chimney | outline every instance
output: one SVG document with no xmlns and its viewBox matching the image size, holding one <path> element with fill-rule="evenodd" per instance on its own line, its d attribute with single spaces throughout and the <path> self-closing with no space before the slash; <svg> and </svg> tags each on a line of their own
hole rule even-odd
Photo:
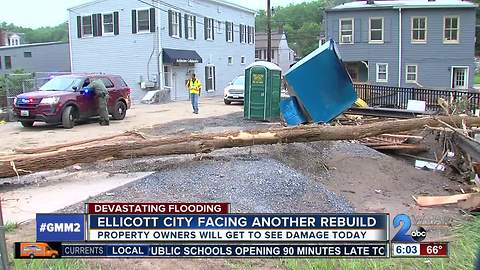
<svg viewBox="0 0 480 270">
<path fill-rule="evenodd" d="M 366 4 L 371 5 L 375 4 L 374 0 L 367 0 Z"/>
<path fill-rule="evenodd" d="M 0 47 L 5 46 L 7 46 L 7 34 L 5 30 L 0 28 Z"/>
</svg>

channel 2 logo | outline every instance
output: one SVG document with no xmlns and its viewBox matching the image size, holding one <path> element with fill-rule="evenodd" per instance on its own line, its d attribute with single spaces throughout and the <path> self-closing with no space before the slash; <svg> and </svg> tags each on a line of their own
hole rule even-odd
<svg viewBox="0 0 480 270">
<path fill-rule="evenodd" d="M 420 242 L 426 239 L 427 233 L 423 227 L 419 227 L 412 231 L 410 235 L 408 233 L 411 228 L 412 223 L 410 217 L 405 214 L 401 214 L 394 217 L 393 224 L 395 228 L 401 227 L 400 228 L 396 235 L 392 239 L 393 242 Z"/>
</svg>

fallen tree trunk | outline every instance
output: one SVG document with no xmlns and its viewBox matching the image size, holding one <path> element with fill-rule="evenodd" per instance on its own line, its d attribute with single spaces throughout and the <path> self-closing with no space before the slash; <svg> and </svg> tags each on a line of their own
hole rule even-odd
<svg viewBox="0 0 480 270">
<path fill-rule="evenodd" d="M 196 134 L 150 139 L 133 142 L 118 141 L 96 146 L 89 145 L 85 146 L 80 145 L 76 148 L 58 149 L 42 153 L 13 155 L 0 158 L 0 177 L 9 177 L 27 173 L 62 168 L 80 163 L 88 163 L 106 159 L 122 159 L 149 156 L 157 156 L 183 154 L 208 153 L 217 149 L 285 143 L 322 141 L 329 140 L 353 140 L 376 136 L 384 134 L 420 129 L 426 126 L 434 127 L 443 126 L 438 119 L 453 126 L 461 126 L 463 121 L 466 126 L 480 126 L 480 118 L 476 117 L 448 116 L 435 118 L 431 117 L 405 120 L 399 120 L 380 122 L 358 126 L 321 126 L 317 125 L 289 128 L 262 129 L 245 132 L 235 132 Z"/>
</svg>

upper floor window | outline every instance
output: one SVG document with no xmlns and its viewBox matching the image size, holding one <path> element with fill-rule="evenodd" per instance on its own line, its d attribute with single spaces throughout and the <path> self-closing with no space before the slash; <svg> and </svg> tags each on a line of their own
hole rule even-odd
<svg viewBox="0 0 480 270">
<path fill-rule="evenodd" d="M 108 14 L 103 14 L 103 33 L 106 34 L 114 34 L 114 17 L 113 13 L 106 13 Z"/>
<path fill-rule="evenodd" d="M 240 24 L 240 43 L 247 43 L 247 27 L 246 25 Z"/>
<path fill-rule="evenodd" d="M 205 17 L 204 20 L 204 24 L 205 40 L 214 40 L 214 19 L 209 18 Z"/>
<path fill-rule="evenodd" d="M 196 38 L 196 16 L 190 15 L 186 14 L 188 15 L 185 15 L 186 21 L 186 29 L 185 38 L 192 40 L 195 40 Z"/>
<path fill-rule="evenodd" d="M 378 18 L 370 18 L 369 23 L 369 43 L 383 43 L 384 41 L 384 20 L 383 16 Z"/>
<path fill-rule="evenodd" d="M 232 22 L 227 22 L 225 23 L 226 27 L 226 41 L 229 42 L 233 42 L 234 38 L 234 33 L 233 28 L 234 26 Z"/>
<path fill-rule="evenodd" d="M 140 32 L 149 32 L 150 30 L 150 16 L 148 8 L 147 10 L 138 10 L 137 13 L 137 31 Z"/>
<path fill-rule="evenodd" d="M 255 50 L 255 58 L 257 59 L 261 59 L 262 57 L 262 50 Z"/>
<path fill-rule="evenodd" d="M 169 34 L 171 37 L 180 38 L 181 36 L 181 13 L 179 12 L 169 10 Z"/>
<path fill-rule="evenodd" d="M 82 16 L 81 20 L 82 24 L 82 37 L 92 37 L 93 35 L 93 31 L 92 16 L 90 15 L 86 16 Z"/>
<path fill-rule="evenodd" d="M 459 43 L 459 17 L 445 17 L 444 20 L 444 43 Z"/>
<path fill-rule="evenodd" d="M 388 64 L 386 63 L 377 63 L 376 66 L 376 81 L 379 82 L 388 82 Z"/>
<path fill-rule="evenodd" d="M 339 33 L 340 35 L 339 40 L 340 44 L 353 44 L 354 42 L 354 19 L 352 18 L 346 18 L 344 19 L 340 19 L 339 24 Z"/>
<path fill-rule="evenodd" d="M 248 29 L 248 44 L 254 44 L 255 28 L 252 26 L 248 26 L 247 31 Z"/>
<path fill-rule="evenodd" d="M 425 17 L 412 17 L 411 26 L 411 33 L 412 43 L 426 43 L 427 41 L 427 18 Z"/>
<path fill-rule="evenodd" d="M 222 23 L 221 21 L 217 21 L 216 24 L 217 33 L 220 33 L 218 34 L 222 33 Z"/>
</svg>

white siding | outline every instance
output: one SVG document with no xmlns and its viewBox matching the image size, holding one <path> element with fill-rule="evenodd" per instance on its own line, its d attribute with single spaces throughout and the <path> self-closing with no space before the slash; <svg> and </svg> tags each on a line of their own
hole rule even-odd
<svg viewBox="0 0 480 270">
<path fill-rule="evenodd" d="M 147 64 L 152 51 L 160 44 L 159 48 L 182 49 L 195 50 L 203 58 L 203 63 L 195 65 L 195 72 L 205 86 L 204 70 L 205 64 L 212 64 L 216 66 L 216 91 L 207 95 L 222 95 L 224 87 L 236 76 L 242 74 L 245 66 L 254 61 L 254 44 L 241 44 L 239 40 L 238 25 L 242 24 L 254 26 L 254 14 L 206 0 L 189 1 L 185 0 L 169 0 L 167 4 L 182 8 L 176 10 L 182 13 L 182 38 L 173 38 L 169 36 L 168 17 L 167 11 L 171 8 L 162 5 L 156 11 L 157 27 L 160 31 L 160 37 L 157 33 L 132 34 L 132 24 L 131 13 L 132 9 L 150 8 L 150 6 L 134 0 L 108 0 L 96 2 L 90 5 L 84 5 L 70 11 L 70 27 L 72 59 L 72 72 L 101 72 L 121 75 L 134 90 L 132 95 L 135 100 L 141 99 L 145 93 L 140 88 L 140 79 L 147 80 Z M 119 36 L 107 36 L 78 39 L 77 34 L 77 24 L 76 17 L 85 14 L 119 11 Z M 197 18 L 197 39 L 193 41 L 185 39 L 183 16 L 186 12 L 182 9 L 193 10 Z M 204 16 L 210 17 L 222 21 L 222 33 L 215 32 L 215 41 L 208 41 L 204 40 L 203 20 Z M 225 20 L 233 21 L 235 25 L 234 43 L 227 43 L 225 37 Z M 158 52 L 154 50 L 154 56 L 149 66 L 150 79 L 154 78 L 158 73 L 159 62 L 157 56 Z M 186 78 L 187 66 L 182 73 L 182 66 L 174 69 L 177 77 L 177 82 L 183 82 Z M 228 56 L 234 57 L 234 65 L 228 65 L 227 60 Z M 240 65 L 240 56 L 246 56 L 246 65 Z M 184 87 L 182 83 L 179 87 Z"/>
</svg>

